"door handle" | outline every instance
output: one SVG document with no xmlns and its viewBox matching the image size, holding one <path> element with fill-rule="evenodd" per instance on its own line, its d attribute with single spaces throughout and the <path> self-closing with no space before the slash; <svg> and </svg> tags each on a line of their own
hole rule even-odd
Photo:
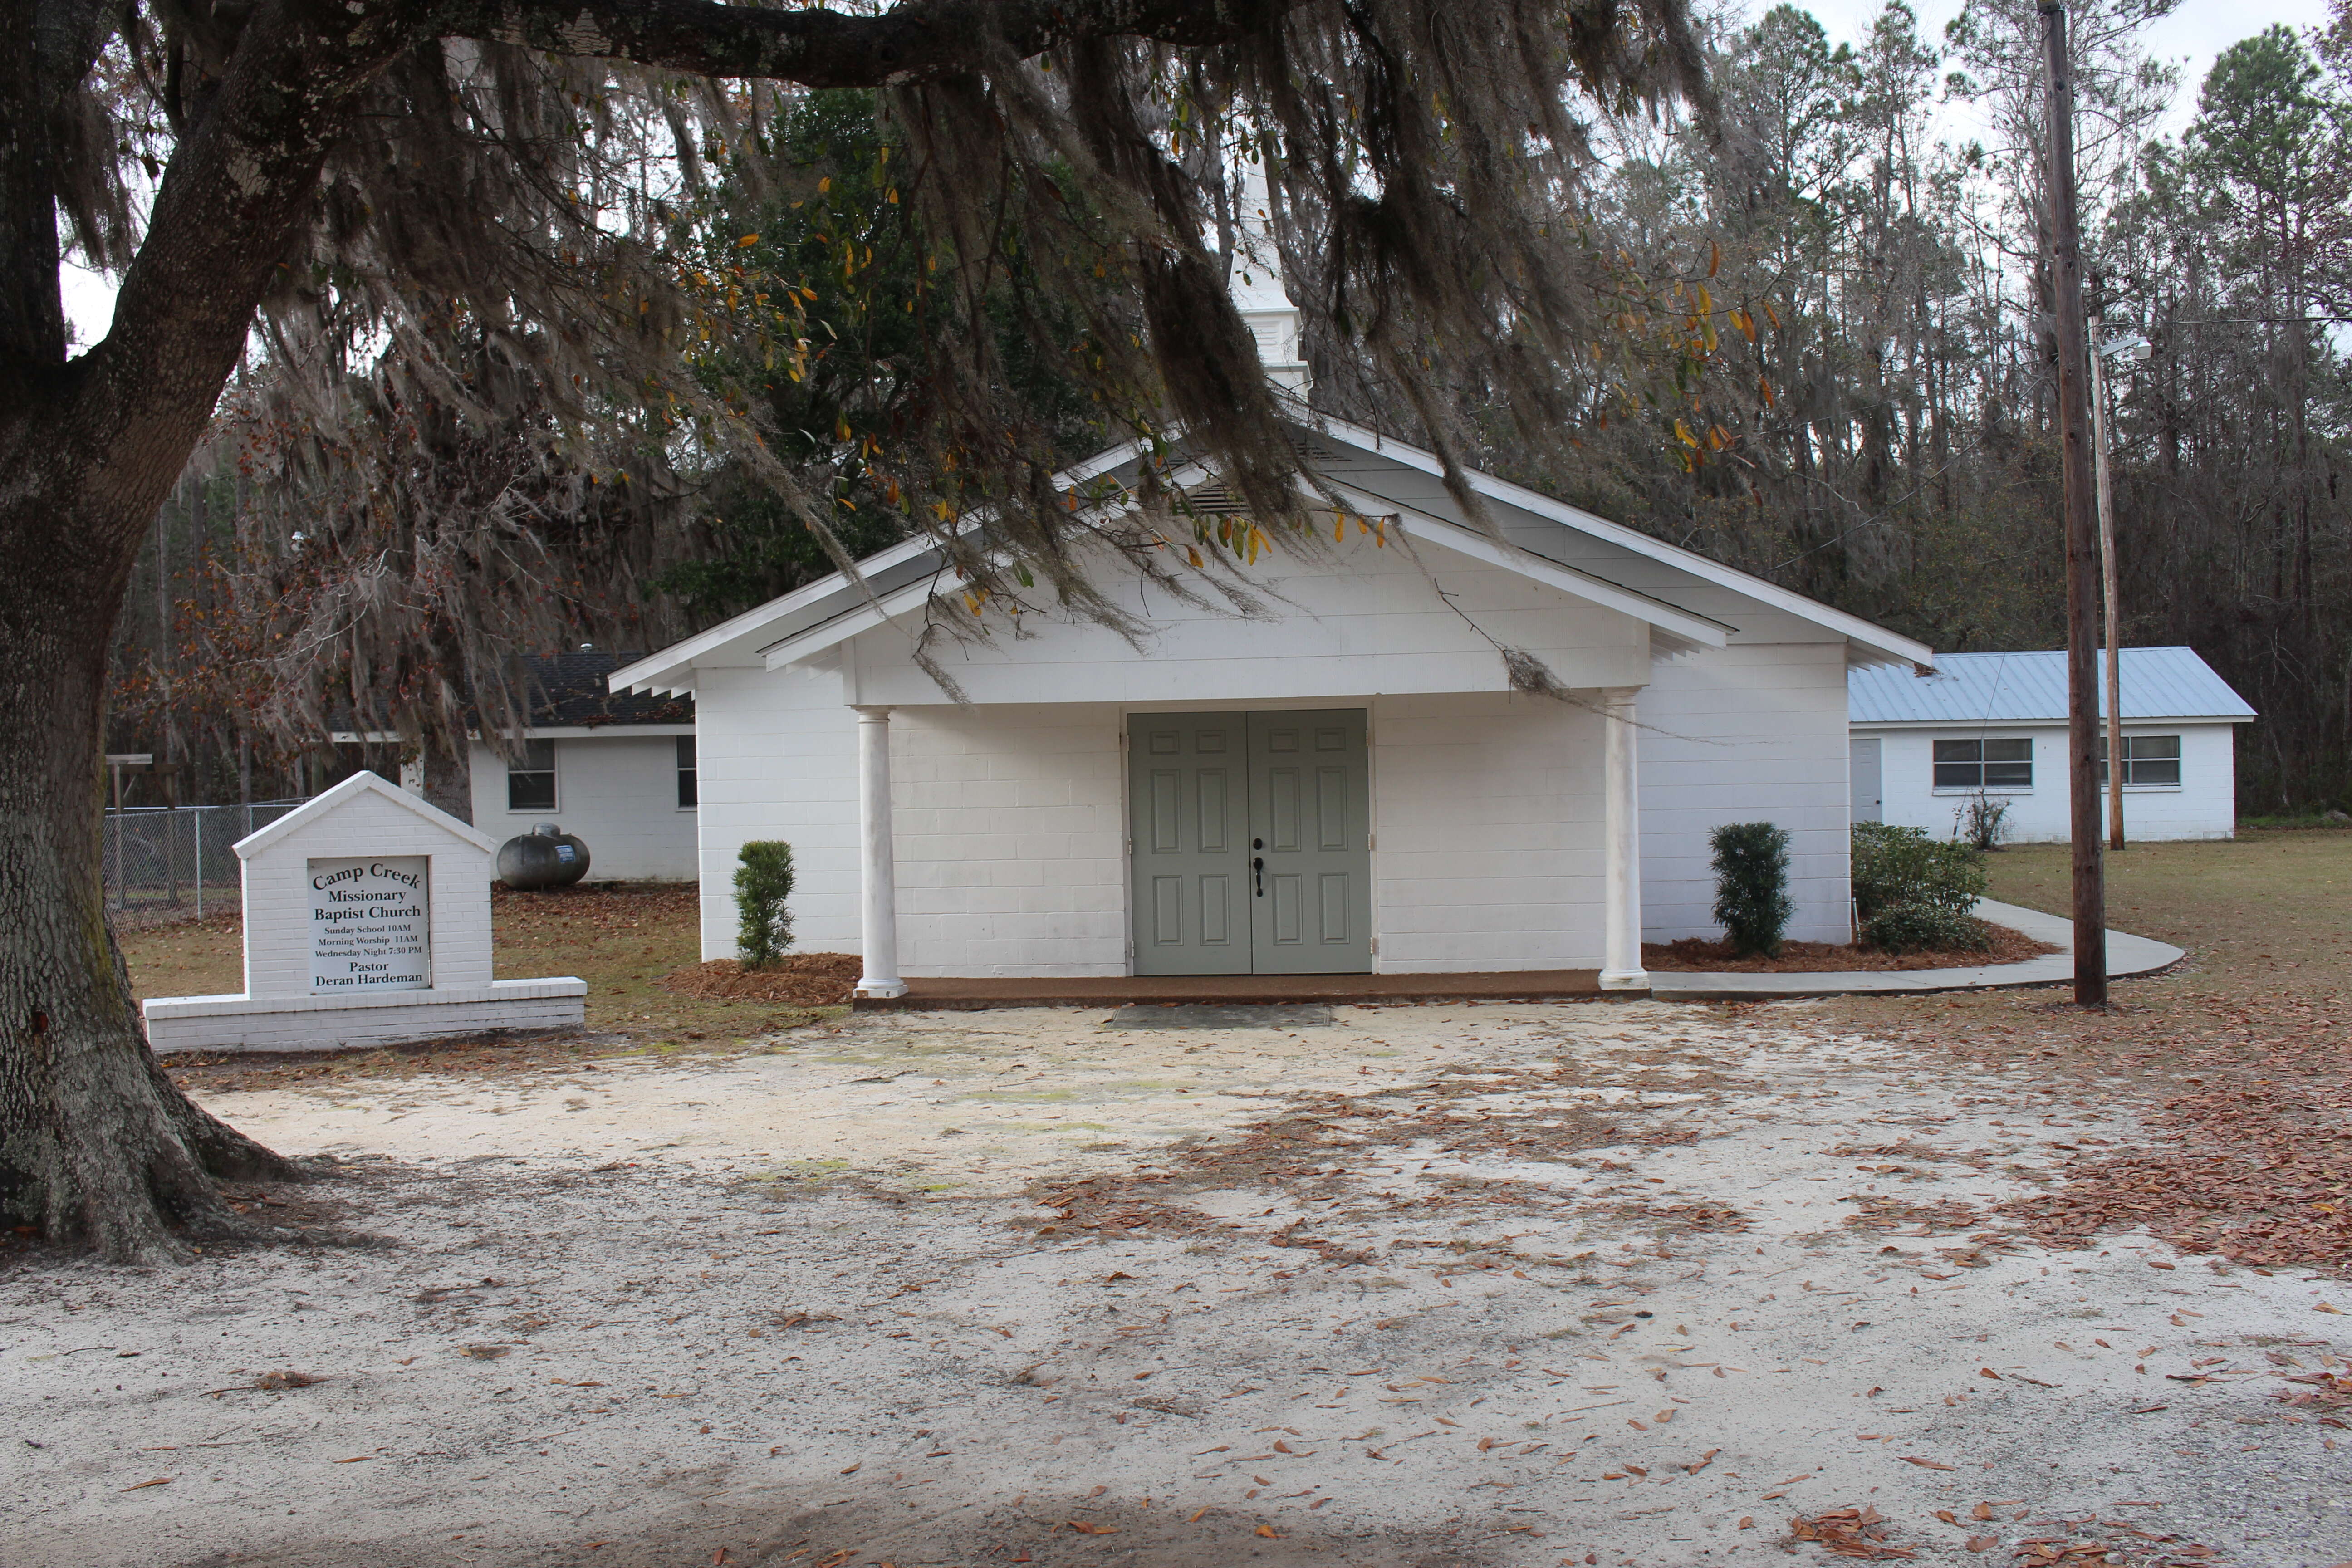
<svg viewBox="0 0 2352 1568">
<path fill-rule="evenodd" d="M 1263 875 L 1265 861 L 1262 856 L 1253 858 L 1251 864 L 1253 872 L 1255 896 L 1264 897 Z"/>
</svg>

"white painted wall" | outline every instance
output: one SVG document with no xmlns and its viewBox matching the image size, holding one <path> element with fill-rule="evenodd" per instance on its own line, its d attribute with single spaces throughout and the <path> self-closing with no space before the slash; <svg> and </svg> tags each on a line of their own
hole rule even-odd
<svg viewBox="0 0 2352 1568">
<path fill-rule="evenodd" d="M 1600 967 L 1602 954 L 1602 720 L 1594 710 L 1509 692 L 1465 695 L 1385 697 L 1373 701 L 1371 727 L 1374 911 L 1380 972 L 1434 973 Z"/>
<path fill-rule="evenodd" d="M 1377 969 L 1414 973 L 1598 966 L 1601 952 L 1601 720 L 1589 710 L 1501 692 L 1439 697 L 1317 698 L 1318 705 L 1370 708 Z M 1118 975 L 1129 973 L 1123 710 L 1108 704 L 899 707 L 891 721 L 901 969 L 911 975 Z M 732 874 L 741 843 L 779 837 L 795 845 L 795 944 L 804 951 L 856 951 L 858 940 L 854 717 L 824 674 L 722 672 L 697 692 L 703 749 L 703 948 L 706 958 L 734 954 Z"/>
<path fill-rule="evenodd" d="M 1790 889 L 1797 909 L 1788 934 L 1797 940 L 1842 942 L 1851 940 L 1849 802 L 1850 788 L 1845 656 L 1842 642 L 1735 645 L 1659 664 L 1639 700 L 1644 941 L 1722 935 L 1710 912 L 1715 892 L 1708 836 L 1718 825 L 1768 820 L 1790 832 Z"/>
<path fill-rule="evenodd" d="M 557 805 L 553 810 L 508 810 L 508 763 L 482 741 L 471 743 L 472 822 L 500 843 L 552 819 L 587 844 L 592 858 L 589 879 L 595 880 L 685 880 L 694 876 L 697 861 L 697 811 L 677 805 L 676 739 L 672 734 L 604 732 L 587 737 L 556 737 Z"/>
<path fill-rule="evenodd" d="M 857 798 L 854 712 L 842 702 L 839 678 L 829 671 L 731 669 L 702 671 L 696 691 L 701 806 L 698 813 L 702 950 L 705 960 L 735 956 L 737 949 L 733 879 L 741 844 L 752 839 L 782 839 L 793 845 L 797 888 L 790 902 L 800 952 L 859 952 Z"/>
<path fill-rule="evenodd" d="M 1076 702 L 1180 705 L 1226 710 L 1249 702 L 1314 701 L 1346 693 L 1500 692 L 1508 688 L 1496 643 L 1535 652 L 1565 687 L 1590 688 L 1638 683 L 1649 678 L 1648 627 L 1631 616 L 1571 600 L 1555 589 L 1423 542 L 1412 548 L 1356 534 L 1323 557 L 1267 554 L 1244 574 L 1248 589 L 1271 614 L 1253 618 L 1185 603 L 1139 584 L 1108 559 L 1094 574 L 1111 598 L 1151 628 L 1139 651 L 1108 629 L 1029 615 L 1017 631 L 998 617 L 985 644 L 933 637 L 931 646 L 942 667 L 975 703 Z M 851 700 L 873 704 L 937 704 L 940 688 L 910 657 L 926 623 L 919 614 L 856 636 L 843 649 L 839 663 Z"/>
<path fill-rule="evenodd" d="M 1120 710 L 1110 704 L 900 708 L 891 721 L 899 953 L 903 974 L 1015 976 L 1123 975 L 1128 972 L 1126 808 Z"/>
<path fill-rule="evenodd" d="M 1990 790 L 1991 796 L 2010 802 L 2006 837 L 2012 842 L 2064 842 L 2072 837 L 2068 796 L 2068 737 L 2065 726 L 2054 724 L 1953 727 L 1853 725 L 1852 734 L 1880 738 L 1885 822 L 1921 828 L 1940 838 L 1953 835 L 1956 813 L 1973 795 L 1972 790 L 1937 791 L 1933 787 L 1933 742 L 1937 739 L 2030 739 L 2033 743 L 2034 783 L 2031 790 Z M 2147 721 L 2125 723 L 2125 735 L 2175 734 L 2181 736 L 2181 786 L 2126 785 L 2124 810 L 2126 838 L 2144 840 L 2229 838 L 2234 836 L 2234 724 Z M 2102 792 L 2102 821 L 2104 832 L 2105 795 Z"/>
</svg>

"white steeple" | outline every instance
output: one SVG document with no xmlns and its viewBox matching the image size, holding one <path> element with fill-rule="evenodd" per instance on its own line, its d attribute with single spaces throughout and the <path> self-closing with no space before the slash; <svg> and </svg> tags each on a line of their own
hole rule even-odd
<svg viewBox="0 0 2352 1568">
<path fill-rule="evenodd" d="M 1269 379 L 1282 389 L 1302 396 L 1311 385 L 1311 373 L 1304 359 L 1300 312 L 1290 301 L 1284 286 L 1279 256 L 1271 230 L 1270 195 L 1263 165 L 1255 163 L 1246 166 L 1235 226 L 1235 250 L 1229 273 L 1229 289 L 1243 320 L 1254 335 Z"/>
</svg>

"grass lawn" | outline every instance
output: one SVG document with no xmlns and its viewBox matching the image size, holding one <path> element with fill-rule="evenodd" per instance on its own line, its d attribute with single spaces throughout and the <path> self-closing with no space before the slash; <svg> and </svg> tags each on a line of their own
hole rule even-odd
<svg viewBox="0 0 2352 1568">
<path fill-rule="evenodd" d="M 691 887 L 607 885 L 539 894 L 494 893 L 494 973 L 500 979 L 572 974 L 588 982 L 587 1028 L 597 1035 L 627 1037 L 611 1042 L 613 1048 L 634 1048 L 648 1044 L 678 1047 L 706 1041 L 724 1044 L 810 1021 L 818 1013 L 757 1001 L 698 999 L 669 991 L 657 984 L 662 976 L 700 961 L 696 890 Z M 121 942 L 134 992 L 139 997 L 234 993 L 243 990 L 241 921 L 235 912 L 125 932 Z"/>
<path fill-rule="evenodd" d="M 2138 845 L 2106 858 L 2107 924 L 2112 928 L 2181 945 L 2190 955 L 2180 974 L 2130 986 L 2136 1003 L 2163 996 L 2169 1007 L 2200 1006 L 2195 997 L 2225 1005 L 2241 998 L 2333 994 L 2352 967 L 2352 833 L 2338 831 L 2261 831 L 2230 841 Z M 2057 914 L 2069 912 L 2071 891 L 2070 848 L 2063 844 L 2007 847 L 1987 858 L 1992 898 Z"/>
</svg>

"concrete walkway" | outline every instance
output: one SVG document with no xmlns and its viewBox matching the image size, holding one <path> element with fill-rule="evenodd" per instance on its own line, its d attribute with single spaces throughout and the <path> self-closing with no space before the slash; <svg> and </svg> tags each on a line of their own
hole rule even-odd
<svg viewBox="0 0 2352 1568">
<path fill-rule="evenodd" d="M 2072 921 L 2066 918 L 1990 900 L 1979 900 L 1973 911 L 1978 917 L 2058 948 L 2059 952 L 2016 963 L 1943 969 L 1769 973 L 1652 972 L 1652 996 L 1664 1001 L 1725 1001 L 2011 988 L 2071 982 L 2074 973 Z M 2150 974 L 2170 967 L 2185 955 L 2181 948 L 2112 930 L 2105 934 L 2110 979 Z"/>
</svg>

